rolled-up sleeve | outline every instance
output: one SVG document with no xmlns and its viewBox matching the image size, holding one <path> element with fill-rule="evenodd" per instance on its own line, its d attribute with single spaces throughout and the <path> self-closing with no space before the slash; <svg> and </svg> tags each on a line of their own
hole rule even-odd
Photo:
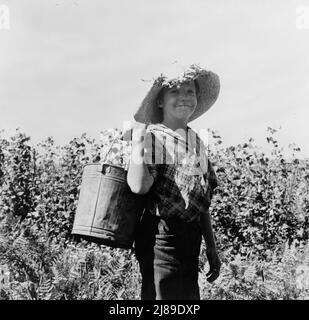
<svg viewBox="0 0 309 320">
<path fill-rule="evenodd" d="M 213 167 L 210 160 L 208 158 L 208 169 L 206 177 L 207 177 L 208 181 L 207 197 L 207 201 L 209 202 L 209 206 L 213 197 L 213 193 L 215 188 L 217 188 L 218 184 L 219 184 L 217 176 Z"/>
<path fill-rule="evenodd" d="M 208 174 L 209 183 L 211 187 L 213 190 L 217 187 L 219 183 L 218 184 L 218 179 L 214 169 L 212 165 L 210 160 L 208 158 L 208 166 L 209 176 Z"/>
</svg>

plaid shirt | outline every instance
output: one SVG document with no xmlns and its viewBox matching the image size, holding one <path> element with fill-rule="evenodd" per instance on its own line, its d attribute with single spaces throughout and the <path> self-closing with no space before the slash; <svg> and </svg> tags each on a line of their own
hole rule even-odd
<svg viewBox="0 0 309 320">
<path fill-rule="evenodd" d="M 147 209 L 153 214 L 162 217 L 178 217 L 184 221 L 188 222 L 200 219 L 200 214 L 208 209 L 210 205 L 213 191 L 218 185 L 216 174 L 206 154 L 206 148 L 199 136 L 189 127 L 186 133 L 188 139 L 186 139 L 175 131 L 160 123 L 156 124 L 151 124 L 147 127 L 144 160 L 150 173 L 154 178 L 154 183 L 148 194 Z M 185 148 L 187 152 L 182 152 Z M 175 150 L 179 150 L 178 154 Z"/>
</svg>

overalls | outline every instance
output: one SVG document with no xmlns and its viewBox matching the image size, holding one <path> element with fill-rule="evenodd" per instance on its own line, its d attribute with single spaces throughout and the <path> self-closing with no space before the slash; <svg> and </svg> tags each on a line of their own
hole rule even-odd
<svg viewBox="0 0 309 320">
<path fill-rule="evenodd" d="M 177 218 L 161 218 L 145 211 L 137 230 L 135 242 L 135 253 L 140 266 L 140 270 L 142 277 L 141 300 L 164 300 L 169 299 L 180 300 L 184 299 L 193 300 L 199 300 L 200 296 L 198 282 L 198 266 L 202 235 L 198 221 L 188 222 L 184 222 Z"/>
</svg>

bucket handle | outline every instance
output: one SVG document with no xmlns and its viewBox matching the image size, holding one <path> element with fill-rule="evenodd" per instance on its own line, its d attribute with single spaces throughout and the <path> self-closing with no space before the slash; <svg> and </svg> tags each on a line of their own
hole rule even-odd
<svg viewBox="0 0 309 320">
<path fill-rule="evenodd" d="M 114 143 L 117 139 L 123 140 L 124 136 L 124 132 L 121 133 L 117 135 L 116 136 L 112 141 L 109 148 L 106 152 L 103 160 L 102 161 L 102 170 L 108 155 L 112 148 Z M 131 136 L 130 140 L 132 140 L 133 130 L 133 128 L 128 130 L 130 133 L 130 138 Z M 150 123 L 146 123 L 146 130 L 147 128 L 148 127 Z M 122 158 L 121 157 L 123 163 L 123 156 Z"/>
<path fill-rule="evenodd" d="M 103 166 L 107 158 L 107 157 L 113 146 L 115 141 L 120 138 L 121 139 L 122 139 L 124 135 L 125 134 L 121 133 L 115 136 L 115 137 L 110 144 L 109 148 L 106 152 L 103 160 L 102 161 L 102 168 L 103 170 Z"/>
</svg>

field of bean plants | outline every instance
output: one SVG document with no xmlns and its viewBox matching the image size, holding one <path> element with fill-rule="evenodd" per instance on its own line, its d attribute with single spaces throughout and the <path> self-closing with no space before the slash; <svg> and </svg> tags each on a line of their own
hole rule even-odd
<svg viewBox="0 0 309 320">
<path fill-rule="evenodd" d="M 141 280 L 134 250 L 116 249 L 84 241 L 78 242 L 72 238 L 71 231 L 80 188 L 83 166 L 88 163 L 101 161 L 112 140 L 121 132 L 117 128 L 103 131 L 100 139 L 91 139 L 85 133 L 62 146 L 57 145 L 51 136 L 34 146 L 29 136 L 17 129 L 14 135 L 5 138 L 4 131 L 0 132 L 0 300 L 105 300 L 109 299 L 130 300 L 139 299 Z M 210 210 L 222 265 L 220 277 L 211 285 L 205 280 L 208 267 L 204 242 L 200 253 L 199 278 L 202 299 L 233 300 L 309 299 L 309 160 L 299 159 L 298 154 L 300 150 L 295 144 L 289 146 L 293 158 L 287 160 L 276 137 L 277 129 L 267 128 L 267 141 L 272 151 L 267 156 L 253 139 L 234 146 L 224 147 L 219 132 L 209 130 L 212 140 L 208 154 L 218 176 L 219 186 L 215 190 Z M 114 163 L 120 160 L 116 144 L 126 143 L 118 139 L 107 161 Z"/>
</svg>

